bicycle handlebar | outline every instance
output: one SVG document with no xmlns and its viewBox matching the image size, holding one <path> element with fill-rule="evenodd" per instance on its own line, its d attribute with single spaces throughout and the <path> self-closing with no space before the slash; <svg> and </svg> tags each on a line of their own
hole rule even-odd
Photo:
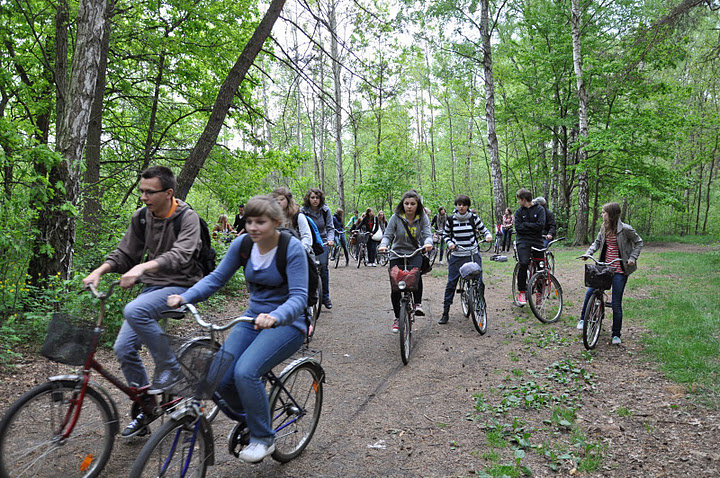
<svg viewBox="0 0 720 478">
<path fill-rule="evenodd" d="M 541 248 L 531 247 L 532 250 L 540 252 L 541 251 L 546 251 L 556 242 L 561 241 L 566 239 L 566 237 L 562 237 L 553 240 L 548 243 L 547 247 Z"/>
<path fill-rule="evenodd" d="M 449 252 L 453 252 L 457 249 L 460 251 L 478 252 L 479 253 L 478 245 L 469 248 L 462 246 L 458 244 L 455 244 L 455 247 Z M 488 241 L 484 241 L 482 242 L 486 242 Z"/>
<path fill-rule="evenodd" d="M 576 258 L 585 260 L 589 258 L 590 259 L 591 259 L 598 265 L 606 266 L 611 265 L 614 263 L 623 260 L 620 258 L 614 259 L 613 261 L 607 262 L 603 262 L 596 260 L 593 256 L 589 255 L 582 255 Z"/>
<path fill-rule="evenodd" d="M 239 316 L 232 319 L 226 325 L 218 325 L 207 322 L 202 318 L 194 305 L 188 303 L 183 305 L 173 311 L 180 313 L 190 313 L 198 324 L 205 329 L 216 331 L 222 331 L 230 328 L 240 322 L 245 322 L 253 324 L 255 323 L 255 319 L 250 317 L 243 316 Z"/>
<path fill-rule="evenodd" d="M 396 257 L 394 258 L 407 260 L 415 256 L 420 252 L 424 250 L 424 246 L 417 249 L 412 253 L 408 255 L 402 255 L 398 254 L 395 250 L 389 249 L 385 252 L 390 253 L 391 253 Z"/>
<path fill-rule="evenodd" d="M 113 293 L 115 288 L 121 283 L 117 280 L 112 282 L 106 292 L 99 292 L 95 286 L 91 283 L 86 286 L 84 290 L 89 291 L 93 297 L 98 298 L 96 299 L 104 300 L 110 297 Z"/>
</svg>

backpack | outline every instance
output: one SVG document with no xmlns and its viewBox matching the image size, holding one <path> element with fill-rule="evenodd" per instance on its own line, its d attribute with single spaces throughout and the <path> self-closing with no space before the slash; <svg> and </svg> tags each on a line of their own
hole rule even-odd
<svg viewBox="0 0 720 478">
<path fill-rule="evenodd" d="M 201 247 L 197 260 L 204 276 L 208 275 L 216 268 L 216 260 L 217 254 L 214 248 L 213 248 L 208 226 L 204 219 L 198 215 L 200 223 Z M 181 228 L 183 215 L 187 210 L 192 209 L 189 205 L 188 208 L 181 210 L 173 221 L 174 232 L 177 239 Z M 141 237 L 145 237 L 147 207 L 143 207 L 139 216 L 139 228 L 141 232 Z"/>
<path fill-rule="evenodd" d="M 308 283 L 307 306 L 309 307 L 316 304 L 318 300 L 318 295 L 319 273 L 314 260 L 309 253 L 305 252 L 308 264 Z M 287 230 L 281 230 L 281 233 L 276 254 L 276 264 L 285 284 L 287 281 L 287 274 L 286 270 L 287 262 L 287 251 L 291 236 L 291 232 Z M 249 235 L 244 235 L 240 247 L 240 264 L 244 269 L 250 256 L 253 243 Z"/>
<path fill-rule="evenodd" d="M 322 254 L 325 252 L 321 235 L 320 234 L 319 229 L 313 220 L 309 216 L 305 215 L 309 226 L 311 230 L 312 243 L 312 247 L 313 253 L 317 256 Z M 301 213 L 298 213 L 293 216 L 293 226 L 297 232 L 299 231 L 298 220 L 298 215 Z"/>
</svg>

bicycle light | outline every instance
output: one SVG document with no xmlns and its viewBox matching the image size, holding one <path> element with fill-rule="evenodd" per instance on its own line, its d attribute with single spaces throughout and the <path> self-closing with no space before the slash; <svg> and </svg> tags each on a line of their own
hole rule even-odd
<svg viewBox="0 0 720 478">
<path fill-rule="evenodd" d="M 406 285 L 407 286 L 405 281 L 399 281 L 398 283 L 398 287 L 401 291 L 402 290 L 406 289 Z"/>
</svg>

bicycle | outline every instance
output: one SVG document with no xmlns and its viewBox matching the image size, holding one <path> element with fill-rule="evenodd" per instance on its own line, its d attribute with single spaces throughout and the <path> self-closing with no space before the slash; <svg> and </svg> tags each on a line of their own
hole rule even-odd
<svg viewBox="0 0 720 478">
<path fill-rule="evenodd" d="M 212 347 L 214 358 L 206 379 L 196 384 L 192 398 L 185 399 L 176 406 L 165 423 L 144 446 L 134 463 L 130 473 L 130 477 L 185 476 L 204 477 L 208 466 L 214 465 L 214 441 L 212 429 L 201 406 L 201 399 L 210 395 L 223 413 L 236 423 L 228 438 L 228 451 L 237 457 L 242 449 L 249 444 L 249 432 L 245 414 L 234 410 L 213 390 L 234 360 L 231 354 L 220 355 L 224 352 Z M 325 373 L 316 356 L 320 353 L 309 351 L 313 356 L 303 356 L 291 362 L 277 376 L 272 370 L 262 377 L 267 384 L 272 424 L 276 434 L 275 450 L 270 456 L 283 464 L 295 458 L 308 446 L 318 424 L 322 407 Z M 235 317 L 227 325 L 219 326 L 205 322 L 191 303 L 165 313 L 171 317 L 182 317 L 189 312 L 200 326 L 210 331 L 226 330 L 239 322 L 255 322 L 251 317 Z"/>
<path fill-rule="evenodd" d="M 584 260 L 588 258 L 592 259 L 600 269 L 593 270 L 587 264 L 585 268 L 585 285 L 594 289 L 587 302 L 585 314 L 583 318 L 583 341 L 584 347 L 588 350 L 594 349 L 597 343 L 600 333 L 603 319 L 604 319 L 607 296 L 606 291 L 612 288 L 612 281 L 615 270 L 611 267 L 613 263 L 621 261 L 620 257 L 610 262 L 602 262 L 589 255 L 584 255 L 577 258 Z"/>
<path fill-rule="evenodd" d="M 333 247 L 331 251 L 330 262 L 335 262 L 335 269 L 337 269 L 340 261 L 340 259 L 344 252 L 344 250 L 339 240 L 337 241 Z M 336 234 L 341 234 L 341 232 L 336 232 Z"/>
<path fill-rule="evenodd" d="M 385 252 L 377 252 L 377 261 L 380 266 L 384 266 L 388 264 L 389 260 L 389 255 L 387 251 Z"/>
<path fill-rule="evenodd" d="M 359 268 L 362 262 L 366 267 L 368 263 L 368 255 L 367 242 L 371 234 L 370 232 L 358 232 L 358 248 L 356 260 L 357 260 L 357 268 Z"/>
<path fill-rule="evenodd" d="M 460 278 L 458 282 L 457 291 L 460 295 L 462 312 L 464 316 L 472 319 L 473 324 L 476 330 L 480 335 L 484 335 L 487 331 L 488 322 L 487 317 L 487 308 L 484 293 L 484 284 L 480 281 L 481 267 L 472 260 L 460 267 Z M 477 253 L 477 246 L 472 248 L 465 248 L 456 244 L 456 249 L 463 251 L 469 251 L 473 255 Z"/>
<path fill-rule="evenodd" d="M 417 290 L 421 276 L 420 268 L 414 266 L 409 270 L 401 270 L 399 267 L 395 266 L 389 269 L 390 282 L 392 290 L 397 292 L 401 292 L 400 309 L 400 313 L 398 323 L 398 328 L 400 343 L 400 351 L 403 364 L 408 365 L 412 342 L 411 338 L 412 332 L 412 325 L 415 319 L 414 300 L 413 293 Z M 388 250 L 395 258 L 404 260 L 404 269 L 408 268 L 407 261 L 425 249 L 422 247 L 417 249 L 412 253 L 408 255 L 401 255 L 392 250 Z"/>
<path fill-rule="evenodd" d="M 540 257 L 532 257 L 527 269 L 528 273 L 527 288 L 527 301 L 534 315 L 543 323 L 553 323 L 559 320 L 563 307 L 563 301 L 562 288 L 547 263 L 547 256 L 548 248 L 554 243 L 566 239 L 562 237 L 551 241 L 546 248 L 531 247 L 531 250 L 540 253 Z M 522 306 L 518 301 L 517 279 L 520 266 L 519 261 L 514 268 L 512 283 L 513 303 L 517 306 Z M 517 248 L 515 244 L 515 258 L 517 261 Z"/>
<path fill-rule="evenodd" d="M 151 385 L 140 387 L 129 386 L 105 369 L 95 358 L 105 314 L 105 304 L 119 283 L 115 280 L 104 294 L 91 285 L 87 290 L 99 301 L 98 319 L 93 325 L 81 324 L 64 314 L 53 315 L 42 353 L 54 362 L 83 367 L 79 374 L 49 377 L 49 381 L 29 390 L 10 406 L 0 423 L 0 477 L 30 476 L 80 476 L 87 478 L 98 476 L 108 462 L 119 427 L 119 416 L 116 404 L 105 388 L 91 380 L 92 371 L 97 372 L 133 402 L 132 412 L 135 417 L 141 410 L 149 416 L 159 417 L 183 399 L 163 393 L 159 401 L 147 393 Z M 177 353 L 178 362 L 182 365 L 186 358 L 193 356 L 197 345 L 192 342 L 184 344 Z M 212 420 L 219 411 L 211 402 L 200 402 L 206 408 L 208 420 Z"/>
<path fill-rule="evenodd" d="M 313 336 L 316 330 L 316 324 L 320 314 L 322 306 L 323 290 L 322 275 L 319 270 L 320 262 L 315 258 L 314 263 L 318 273 L 318 283 L 316 293 L 317 300 L 308 308 L 308 312 L 310 319 L 310 323 L 308 329 L 308 333 L 306 337 L 306 343 L 309 343 Z"/>
</svg>

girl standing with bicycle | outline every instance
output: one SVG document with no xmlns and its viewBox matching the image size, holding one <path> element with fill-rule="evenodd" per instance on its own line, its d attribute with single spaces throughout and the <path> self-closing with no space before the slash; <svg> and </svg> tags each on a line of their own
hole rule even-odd
<svg viewBox="0 0 720 478">
<path fill-rule="evenodd" d="M 362 239 L 367 241 L 369 266 L 376 267 L 376 258 L 379 241 L 375 241 L 372 237 L 380 228 L 379 223 L 373 212 L 372 208 L 367 208 L 367 209 L 363 217 L 358 226 L 361 233 L 368 233 L 366 237 Z"/>
<path fill-rule="evenodd" d="M 378 252 L 385 252 L 391 244 L 392 250 L 401 255 L 408 255 L 413 253 L 421 244 L 427 253 L 433 246 L 429 219 L 424 210 L 421 199 L 415 190 L 410 190 L 405 193 L 402 198 L 389 221 L 380 244 Z M 395 317 L 392 328 L 393 333 L 398 333 L 398 325 L 401 293 L 393 291 L 391 295 L 391 300 Z M 415 304 L 415 316 L 421 316 L 426 315 L 422 309 L 422 297 L 423 291 L 422 278 L 420 278 L 417 290 L 413 293 Z M 417 255 L 408 261 L 408 267 L 422 268 L 422 255 Z M 397 266 L 404 270 L 403 259 L 390 259 L 390 268 Z"/>
<path fill-rule="evenodd" d="M 291 356 L 302 346 L 307 330 L 305 314 L 308 284 L 307 258 L 300 241 L 288 234 L 279 231 L 284 215 L 277 201 L 271 196 L 254 196 L 246 205 L 246 229 L 253 243 L 249 258 L 241 257 L 241 247 L 245 234 L 234 240 L 217 269 L 181 295 L 173 295 L 168 298 L 168 305 L 175 308 L 184 303 L 195 303 L 205 300 L 225 285 L 246 260 L 244 271 L 250 294 L 249 307 L 242 315 L 256 319 L 254 325 L 242 322 L 235 326 L 221 349 L 232 354 L 235 360 L 218 387 L 217 392 L 233 409 L 246 411 L 251 443 L 241 451 L 239 457 L 244 462 L 253 463 L 261 461 L 275 450 L 275 435 L 271 424 L 268 397 L 261 377 L 275 366 Z M 287 242 L 285 271 L 279 271 L 276 254 L 281 240 Z"/>
<path fill-rule="evenodd" d="M 513 211 L 507 207 L 503 216 L 501 229 L 502 231 L 502 251 L 504 252 L 510 250 L 512 244 L 511 239 L 514 221 Z"/>
<path fill-rule="evenodd" d="M 602 206 L 603 224 L 595 240 L 586 251 L 585 256 L 592 256 L 597 250 L 601 250 L 600 261 L 609 263 L 616 259 L 621 258 L 620 262 L 612 263 L 615 270 L 612 282 L 612 309 L 613 313 L 612 336 L 612 345 L 621 345 L 621 332 L 623 315 L 622 308 L 622 299 L 628 276 L 637 269 L 637 260 L 643 247 L 643 240 L 631 226 L 620 221 L 621 209 L 620 205 L 614 201 Z M 588 302 L 594 290 L 588 287 L 577 328 L 583 330 L 583 320 Z"/>
</svg>

